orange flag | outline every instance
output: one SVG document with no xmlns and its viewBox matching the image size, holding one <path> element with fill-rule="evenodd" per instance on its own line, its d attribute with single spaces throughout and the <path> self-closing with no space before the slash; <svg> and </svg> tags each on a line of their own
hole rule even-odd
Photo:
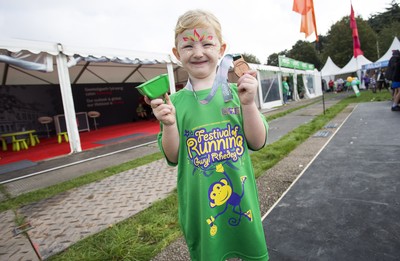
<svg viewBox="0 0 400 261">
<path fill-rule="evenodd" d="M 315 31 L 316 41 L 318 41 L 318 37 L 317 30 L 315 15 L 313 3 L 313 0 L 294 0 L 293 7 L 293 11 L 297 12 L 297 13 L 301 14 L 302 18 L 301 19 L 301 25 L 300 32 L 304 32 L 306 36 L 307 37 L 313 33 Z"/>
</svg>

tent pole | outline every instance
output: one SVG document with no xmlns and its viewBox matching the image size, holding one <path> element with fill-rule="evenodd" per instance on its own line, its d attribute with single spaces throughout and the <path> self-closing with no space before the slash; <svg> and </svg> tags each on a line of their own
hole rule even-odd
<svg viewBox="0 0 400 261">
<path fill-rule="evenodd" d="M 172 63 L 167 63 L 167 69 L 169 82 L 170 88 L 170 93 L 172 94 L 176 92 L 176 90 L 174 76 L 173 66 Z"/>
<path fill-rule="evenodd" d="M 63 49 L 62 45 L 58 44 L 59 53 L 56 57 L 57 67 L 61 93 L 63 102 L 63 106 L 67 129 L 71 151 L 71 153 L 78 152 L 82 151 L 76 117 L 71 85 L 66 56 L 62 53 Z"/>
</svg>

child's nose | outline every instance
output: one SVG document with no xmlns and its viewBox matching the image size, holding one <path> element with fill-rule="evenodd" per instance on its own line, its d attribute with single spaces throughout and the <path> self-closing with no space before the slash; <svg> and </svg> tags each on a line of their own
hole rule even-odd
<svg viewBox="0 0 400 261">
<path fill-rule="evenodd" d="M 200 57 L 203 56 L 203 51 L 204 53 L 203 47 L 200 45 L 195 45 L 193 49 L 194 53 L 194 54 L 196 57 Z"/>
</svg>

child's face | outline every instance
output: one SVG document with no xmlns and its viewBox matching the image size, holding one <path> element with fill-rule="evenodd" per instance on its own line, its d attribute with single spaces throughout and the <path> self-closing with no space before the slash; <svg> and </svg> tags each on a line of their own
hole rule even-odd
<svg viewBox="0 0 400 261">
<path fill-rule="evenodd" d="M 182 65 L 187 71 L 191 78 L 202 79 L 215 74 L 219 58 L 221 58 L 225 50 L 226 46 L 225 44 L 221 44 L 217 37 L 213 28 L 209 27 L 210 28 L 201 28 L 189 29 L 178 35 L 178 42 L 177 47 L 173 49 L 173 52 Z"/>
</svg>

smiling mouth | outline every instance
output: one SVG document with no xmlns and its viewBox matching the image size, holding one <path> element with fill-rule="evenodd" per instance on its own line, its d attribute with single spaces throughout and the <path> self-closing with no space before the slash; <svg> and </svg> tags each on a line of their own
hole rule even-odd
<svg viewBox="0 0 400 261">
<path fill-rule="evenodd" d="M 205 60 L 206 61 L 193 61 L 190 63 L 197 64 L 201 64 L 209 62 Z"/>
</svg>

